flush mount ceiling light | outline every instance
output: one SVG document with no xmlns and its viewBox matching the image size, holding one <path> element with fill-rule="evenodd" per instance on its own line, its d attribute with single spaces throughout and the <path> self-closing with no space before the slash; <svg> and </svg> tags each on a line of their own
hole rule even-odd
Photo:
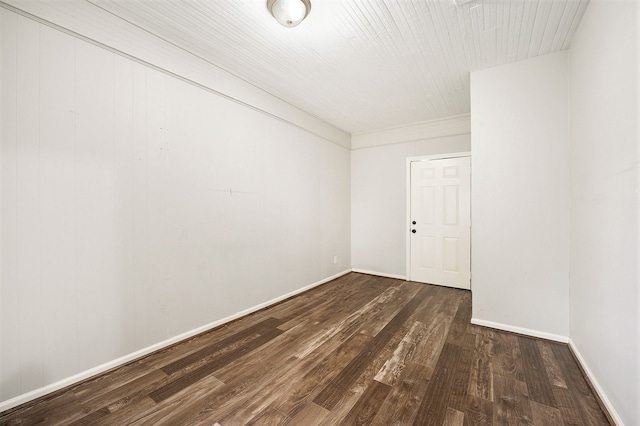
<svg viewBox="0 0 640 426">
<path fill-rule="evenodd" d="M 309 13 L 311 5 L 309 0 L 267 0 L 267 6 L 270 12 L 280 24 L 286 27 L 294 27 L 304 20 Z"/>
</svg>

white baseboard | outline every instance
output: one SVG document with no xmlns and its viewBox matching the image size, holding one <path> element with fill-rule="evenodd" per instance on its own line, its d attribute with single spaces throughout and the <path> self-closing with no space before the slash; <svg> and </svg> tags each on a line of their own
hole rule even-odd
<svg viewBox="0 0 640 426">
<path fill-rule="evenodd" d="M 397 279 L 406 280 L 407 277 L 402 275 L 391 274 L 374 271 L 365 270 L 361 269 L 354 268 L 352 271 L 353 272 L 379 276 L 389 278 Z"/>
<path fill-rule="evenodd" d="M 577 348 L 570 338 L 568 343 L 571 350 L 587 377 L 598 396 L 608 412 L 609 415 L 614 422 L 616 426 L 625 426 L 621 418 L 615 410 L 613 405 L 602 388 Z"/>
<path fill-rule="evenodd" d="M 77 374 L 15 397 L 5 401 L 0 402 L 0 413 L 35 399 L 79 382 L 139 358 L 166 347 L 244 316 L 323 284 L 340 277 L 352 271 L 346 270 L 335 275 L 260 304 L 213 322 L 181 334 L 95 367 Z"/>
<path fill-rule="evenodd" d="M 548 333 L 530 329 L 488 321 L 475 318 L 471 318 L 471 322 L 472 324 L 496 329 L 520 334 L 528 336 L 535 337 L 558 342 L 565 343 L 569 343 L 569 338 L 565 336 Z"/>
</svg>

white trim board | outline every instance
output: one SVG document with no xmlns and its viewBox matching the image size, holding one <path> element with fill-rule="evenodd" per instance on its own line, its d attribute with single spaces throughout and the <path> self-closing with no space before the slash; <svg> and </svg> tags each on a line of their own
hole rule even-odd
<svg viewBox="0 0 640 426">
<path fill-rule="evenodd" d="M 471 324 L 495 329 L 505 331 L 511 332 L 528 336 L 564 343 L 569 343 L 569 337 L 540 331 L 531 329 L 494 322 L 475 318 L 471 318 Z"/>
<path fill-rule="evenodd" d="M 569 338 L 568 344 L 569 348 L 579 364 L 587 378 L 593 390 L 597 395 L 600 400 L 605 407 L 611 420 L 615 423 L 616 426 L 625 426 L 621 418 L 616 411 L 614 407 L 601 386 L 588 366 L 586 362 L 572 340 Z"/>
<path fill-rule="evenodd" d="M 349 269 L 322 280 L 273 299 L 218 320 L 181 334 L 108 362 L 66 378 L 45 386 L 17 396 L 11 399 L 0 402 L 0 412 L 5 411 L 64 388 L 135 360 L 159 350 L 242 317 L 257 311 L 318 286 L 338 278 L 352 271 Z"/>
<path fill-rule="evenodd" d="M 407 277 L 402 275 L 384 273 L 380 272 L 361 269 L 353 268 L 352 272 L 360 273 L 377 276 L 396 279 L 407 280 Z"/>
</svg>

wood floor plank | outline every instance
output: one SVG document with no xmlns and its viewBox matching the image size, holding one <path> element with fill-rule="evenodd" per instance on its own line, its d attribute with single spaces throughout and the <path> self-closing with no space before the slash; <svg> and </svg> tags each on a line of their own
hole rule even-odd
<svg viewBox="0 0 640 426">
<path fill-rule="evenodd" d="M 71 388 L 79 402 L 83 403 L 99 397 L 104 394 L 135 380 L 178 358 L 182 357 L 196 351 L 209 344 L 213 334 L 223 339 L 229 334 L 237 333 L 239 324 L 233 323 L 207 333 L 192 337 L 178 344 L 165 348 L 150 355 L 140 358 L 118 368 L 109 371 L 76 385 Z M 248 316 L 246 320 L 253 320 Z"/>
<path fill-rule="evenodd" d="M 450 407 L 447 407 L 445 418 L 444 423 L 443 421 L 443 426 L 464 426 L 464 413 L 454 409 Z"/>
<path fill-rule="evenodd" d="M 219 391 L 224 384 L 212 376 L 203 379 L 167 398 L 160 403 L 156 403 L 150 397 L 145 400 L 145 404 L 146 409 L 134 414 L 126 423 L 135 426 L 143 426 L 161 424 L 194 424 L 191 420 L 193 415 L 201 411 L 203 407 L 209 403 L 209 397 Z M 105 424 L 119 424 L 113 422 L 114 419 L 107 418 Z"/>
<path fill-rule="evenodd" d="M 282 389 L 287 387 L 289 383 L 295 382 L 295 377 L 301 375 L 301 372 L 306 371 L 320 361 L 324 353 L 320 351 L 302 359 L 296 356 L 292 357 L 299 361 L 299 367 L 294 367 L 283 374 L 269 381 L 267 385 L 259 390 L 262 395 L 277 395 L 277 393 L 271 391 L 274 389 Z M 246 418 L 253 411 L 262 409 L 263 405 L 272 403 L 270 396 L 265 396 L 259 400 L 249 400 L 245 403 L 241 402 L 240 406 L 232 411 L 228 411 L 228 417 L 219 417 L 221 423 L 229 422 L 233 423 L 238 421 L 239 418 Z M 277 407 L 283 412 L 290 412 L 285 408 L 279 407 L 277 401 L 274 401 L 274 407 Z M 342 338 L 334 339 L 333 343 L 342 343 Z M 282 336 L 288 336 L 295 329 L 291 329 Z M 265 359 L 274 356 L 271 354 L 265 354 Z M 299 339 L 294 339 L 294 342 L 298 345 Z M 225 376 L 219 375 L 223 380 Z M 331 367 L 335 370 L 335 364 Z M 330 345 L 326 342 L 325 347 Z M 354 331 L 347 334 L 352 335 Z M 278 359 L 279 355 L 274 358 Z"/>
<path fill-rule="evenodd" d="M 382 328 L 397 311 L 401 309 L 404 299 L 396 298 L 398 303 L 389 303 L 394 294 L 400 290 L 396 287 L 392 287 L 383 292 L 368 303 L 357 310 L 332 327 L 326 330 L 310 343 L 301 347 L 295 354 L 298 358 L 303 358 L 333 338 L 338 337 L 343 341 L 355 333 L 360 332 L 365 334 L 374 335 L 363 330 L 365 326 L 369 327 L 373 324 L 380 324 L 379 328 Z"/>
<path fill-rule="evenodd" d="M 293 356 L 287 359 L 287 355 L 293 351 L 296 345 L 296 339 L 288 335 L 296 328 L 294 328 L 272 340 L 257 351 L 252 359 L 258 361 L 242 360 L 237 360 L 215 374 L 226 382 L 217 394 L 211 395 L 209 403 L 202 411 L 194 416 L 192 421 L 199 421 L 210 417 L 221 422 L 237 422 L 239 417 L 246 416 L 251 416 L 268 404 L 279 411 L 284 413 L 284 411 L 273 405 L 273 399 L 277 394 L 264 389 L 279 388 L 281 393 L 283 384 L 289 382 L 289 373 L 295 373 L 295 369 L 286 368 L 299 360 Z M 324 355 L 320 352 L 316 357 L 303 360 L 300 368 L 305 371 L 316 363 Z"/>
<path fill-rule="evenodd" d="M 563 426 L 564 424 L 560 410 L 556 408 L 544 405 L 532 400 L 530 403 L 533 419 L 534 424 L 539 424 L 551 426 Z"/>
<path fill-rule="evenodd" d="M 301 360 L 294 355 L 284 364 L 292 366 L 284 371 L 277 369 L 278 374 L 268 380 L 257 380 L 256 383 L 254 393 L 261 396 L 260 398 L 254 398 L 252 393 L 248 393 L 244 399 L 238 399 L 238 403 L 234 406 L 230 406 L 225 415 L 216 417 L 221 424 L 232 424 L 242 422 L 242 419 L 250 418 L 252 416 L 263 410 L 268 406 L 278 410 L 278 412 L 284 412 L 281 408 L 277 408 L 277 401 L 278 394 L 282 392 L 299 377 L 311 369 L 322 361 L 323 354 L 319 352 Z M 279 358 L 291 350 L 284 350 L 281 354 L 274 357 L 264 356 L 265 362 L 273 364 L 278 362 Z M 289 344 L 295 345 L 295 339 L 289 341 Z"/>
<path fill-rule="evenodd" d="M 494 374 L 498 374 L 504 377 L 511 378 L 518 381 L 525 381 L 524 369 L 522 363 L 522 356 L 517 335 L 509 333 L 495 332 L 491 331 L 490 333 L 482 333 L 484 336 L 489 335 L 493 343 L 492 347 L 493 353 L 492 365 Z"/>
<path fill-rule="evenodd" d="M 493 417 L 492 419 L 493 414 L 487 415 L 487 414 L 474 411 L 470 410 L 466 410 L 465 412 L 464 423 L 463 421 L 464 426 L 486 426 L 493 425 Z"/>
<path fill-rule="evenodd" d="M 518 336 L 518 343 L 522 352 L 524 374 L 527 386 L 531 399 L 545 405 L 553 407 L 558 407 L 545 369 L 543 360 L 535 340 L 527 337 Z"/>
<path fill-rule="evenodd" d="M 574 396 L 570 390 L 563 388 L 553 387 L 554 396 L 558 404 L 558 408 L 562 416 L 563 421 L 565 425 L 569 425 L 576 426 L 586 424 L 582 417 L 580 405 L 577 402 Z"/>
<path fill-rule="evenodd" d="M 369 343 L 366 349 L 360 352 L 325 388 L 314 400 L 315 403 L 329 410 L 333 409 L 335 405 L 340 398 L 342 392 L 349 388 L 366 367 L 368 363 L 372 361 L 384 347 L 397 331 L 413 312 L 422 302 L 428 293 L 422 289 L 398 313 Z"/>
<path fill-rule="evenodd" d="M 461 347 L 461 355 L 459 359 L 459 363 L 455 366 L 455 371 L 450 394 L 447 405 L 451 408 L 464 413 L 468 405 L 469 392 L 468 391 L 471 378 L 473 353 L 471 348 Z"/>
<path fill-rule="evenodd" d="M 140 377 L 135 380 L 87 402 L 82 404 L 86 413 L 91 413 L 95 411 L 106 412 L 110 414 L 112 419 L 114 412 L 136 406 L 138 402 L 147 397 L 149 392 L 156 388 L 160 384 L 166 383 L 167 376 L 162 370 L 154 370 L 148 374 Z"/>
<path fill-rule="evenodd" d="M 489 401 L 493 401 L 493 383 L 494 377 L 493 364 L 494 358 L 492 337 L 493 333 L 486 334 L 482 333 L 476 336 L 476 344 L 474 349 L 473 364 L 471 368 L 471 372 L 468 389 L 469 394 Z"/>
<path fill-rule="evenodd" d="M 607 425 L 607 420 L 567 345 L 534 339 L 470 324 L 471 314 L 471 293 L 466 291 L 356 273 L 351 273 L 277 304 L 201 334 L 15 409 L 0 413 L 0 425 L 137 425 L 176 424 L 229 426 L 251 424 L 306 425 L 370 424 L 375 425 L 490 425 L 494 424 L 577 425 Z"/>
<path fill-rule="evenodd" d="M 400 328 L 396 334 L 395 332 L 383 349 L 379 353 L 366 367 L 359 376 L 353 383 L 350 390 L 353 390 L 357 395 L 362 395 L 375 380 L 374 377 L 388 360 L 392 358 L 393 353 L 398 346 L 403 337 L 409 331 L 410 322 L 405 322 Z"/>
<path fill-rule="evenodd" d="M 355 334 L 328 354 L 316 365 L 304 374 L 293 379 L 274 401 L 273 406 L 279 410 L 287 414 L 293 418 L 297 418 L 298 412 L 309 404 L 311 401 L 327 384 L 340 371 L 367 345 L 371 338 L 362 334 Z"/>
<path fill-rule="evenodd" d="M 467 346 L 470 342 L 467 331 L 469 324 L 469 319 L 471 316 L 471 299 L 469 294 L 465 293 L 460 299 L 458 309 L 457 309 L 449 332 L 447 336 L 447 343 L 456 344 L 462 346 Z"/>
<path fill-rule="evenodd" d="M 284 320 L 283 323 L 308 311 L 312 308 L 319 306 L 326 302 L 331 302 L 332 296 L 337 292 L 344 295 L 354 296 L 362 292 L 365 283 L 374 277 L 370 275 L 358 274 L 347 274 L 333 281 L 324 284 L 287 299 L 269 307 L 269 316 Z"/>
<path fill-rule="evenodd" d="M 382 403 L 386 398 L 390 390 L 390 386 L 374 380 L 372 380 L 366 390 L 360 397 L 357 402 L 348 413 L 343 422 L 350 425 L 370 425 L 372 420 L 375 416 Z"/>
<path fill-rule="evenodd" d="M 267 407 L 264 411 L 260 413 L 255 417 L 244 423 L 248 426 L 283 426 L 289 424 L 291 419 L 287 416 L 280 412 L 269 407 Z"/>
<path fill-rule="evenodd" d="M 574 403 L 582 418 L 583 424 L 596 425 L 605 425 L 610 424 L 599 405 L 597 400 L 570 351 L 569 347 L 565 345 L 551 344 L 552 350 L 559 364 L 563 366 L 563 371 L 567 386 Z"/>
<path fill-rule="evenodd" d="M 287 426 L 315 426 L 325 424 L 325 419 L 329 413 L 329 411 L 323 408 L 312 402 L 309 402 L 303 406 L 291 420 Z"/>
<path fill-rule="evenodd" d="M 494 382 L 494 424 L 501 424 L 533 425 L 533 418 L 529 401 L 529 393 L 526 383 L 509 378 L 496 375 Z"/>
<path fill-rule="evenodd" d="M 304 313 L 304 319 L 309 324 L 305 327 L 306 333 L 298 338 L 298 348 L 294 355 L 303 358 L 321 346 L 326 353 L 330 351 L 346 340 L 360 329 L 366 318 L 363 314 L 370 315 L 367 311 L 372 306 L 377 305 L 374 301 L 379 299 L 382 294 L 388 291 L 397 291 L 397 287 L 388 288 L 380 285 L 372 286 L 367 280 L 365 293 L 368 297 L 349 297 L 348 301 L 340 304 L 343 308 L 337 309 L 336 303 L 330 303 L 322 309 Z M 299 319 L 295 321 L 296 327 L 301 323 Z"/>
<path fill-rule="evenodd" d="M 404 316 L 400 315 L 395 317 L 389 322 L 392 326 L 394 321 L 397 321 L 397 332 L 393 333 L 389 331 L 396 327 L 390 327 L 388 323 L 381 332 L 391 333 L 391 337 L 379 352 L 376 349 L 377 355 L 373 355 L 371 360 L 361 371 L 358 377 L 349 383 L 345 383 L 344 391 L 336 399 L 334 405 L 326 419 L 326 424 L 341 424 L 344 419 L 357 403 L 359 399 L 367 390 L 373 381 L 375 375 L 392 355 L 395 349 L 400 342 L 403 336 L 407 333 L 412 322 L 412 315 L 408 316 L 406 321 L 399 321 Z"/>
<path fill-rule="evenodd" d="M 471 395 L 467 395 L 467 405 L 465 411 L 465 415 L 464 422 L 465 426 L 470 425 L 492 425 L 494 416 L 494 403 L 481 398 L 475 397 Z"/>
<path fill-rule="evenodd" d="M 429 368 L 433 369 L 437 364 L 448 335 L 453 318 L 451 316 L 439 313 L 435 313 L 429 318 L 422 319 L 428 322 L 423 334 L 417 337 L 416 349 L 412 355 L 410 360 L 414 362 L 420 363 Z"/>
<path fill-rule="evenodd" d="M 426 326 L 419 321 L 415 321 L 409 331 L 403 338 L 400 343 L 394 351 L 392 357 L 386 361 L 382 368 L 378 372 L 374 378 L 378 382 L 383 383 L 389 386 L 393 386 L 399 378 L 406 363 L 410 361 L 416 349 L 416 345 L 420 342 L 426 331 Z"/>
<path fill-rule="evenodd" d="M 399 378 L 394 384 L 371 423 L 373 425 L 379 426 L 394 425 L 405 425 L 412 424 L 421 402 L 427 390 L 430 378 L 433 374 L 433 369 L 427 367 L 421 364 L 413 362 L 408 362 L 403 369 Z"/>
<path fill-rule="evenodd" d="M 285 375 L 270 377 L 271 373 L 276 374 L 281 369 L 280 365 L 285 354 L 294 352 L 294 348 L 300 341 L 290 334 L 298 331 L 295 326 L 282 335 L 288 343 L 286 344 L 280 343 L 276 345 L 278 338 L 261 348 L 262 353 L 255 354 L 263 360 L 263 366 L 258 369 L 252 367 L 249 369 L 261 373 L 256 376 L 255 380 L 261 380 L 267 383 L 267 388 L 287 386 L 285 384 L 293 381 Z M 225 403 L 224 411 L 217 407 L 217 418 L 223 422 L 230 421 L 235 422 L 239 416 L 256 406 L 259 402 L 251 401 L 252 395 L 258 392 L 269 395 L 269 391 L 263 392 L 258 383 L 252 385 L 253 391 L 244 393 L 241 399 L 235 394 L 236 405 Z M 300 360 L 302 370 L 308 370 L 324 357 L 323 352 L 319 352 Z M 238 366 L 230 365 L 227 370 L 231 374 L 226 377 L 224 371 L 215 374 L 226 381 L 237 380 Z M 273 407 L 280 411 L 291 415 L 295 414 L 277 406 L 277 401 L 273 401 Z M 220 405 L 227 395 L 220 395 L 215 398 L 216 405 Z M 270 396 L 260 398 L 261 403 L 271 403 Z M 335 365 L 330 365 L 330 377 L 336 374 Z M 274 346 L 276 350 L 269 350 L 268 345 Z M 237 386 L 233 382 L 229 382 L 229 386 Z M 288 373 L 295 371 L 295 369 L 289 369 Z M 294 356 L 292 360 L 298 359 Z M 253 380 L 250 376 L 248 380 Z M 247 401 L 248 405 L 243 400 Z"/>
<path fill-rule="evenodd" d="M 30 405 L 20 412 L 8 413 L 8 416 L 0 415 L 0 425 L 10 425 L 17 424 L 22 425 L 51 424 L 64 424 L 69 418 L 68 424 L 84 416 L 83 409 L 75 396 L 71 393 L 64 393 L 66 394 L 57 395 L 41 404 Z"/>
<path fill-rule="evenodd" d="M 463 290 L 457 290 L 441 286 L 436 286 L 436 296 L 433 300 L 437 301 L 437 312 L 452 317 L 454 317 L 459 308 L 464 296 L 467 292 Z"/>
<path fill-rule="evenodd" d="M 160 402 L 188 387 L 194 383 L 208 376 L 223 366 L 241 356 L 247 355 L 260 346 L 282 333 L 282 330 L 272 330 L 263 334 L 244 345 L 231 352 L 227 352 L 209 362 L 197 369 L 153 391 L 149 395 L 155 402 Z"/>
<path fill-rule="evenodd" d="M 536 342 L 540 351 L 550 384 L 556 387 L 567 388 L 566 382 L 554 354 L 550 343 L 540 340 Z"/>
<path fill-rule="evenodd" d="M 447 404 L 450 394 L 455 382 L 456 372 L 456 366 L 459 362 L 463 352 L 463 348 L 449 343 L 445 343 L 440 357 L 428 386 L 426 394 L 421 403 L 414 421 L 413 425 L 441 425 L 444 421 L 446 414 Z"/>
<path fill-rule="evenodd" d="M 90 426 L 98 424 L 106 418 L 111 414 L 107 407 L 97 410 L 92 412 L 82 417 L 75 421 L 68 423 L 71 426 Z"/>
<path fill-rule="evenodd" d="M 243 423 L 256 416 L 262 407 L 263 408 L 268 404 L 260 399 L 258 394 L 261 381 L 258 375 L 244 373 L 235 380 L 224 383 L 209 394 L 202 403 L 188 413 L 185 413 L 181 424 L 211 424 L 215 422 L 221 422 L 221 419 L 227 418 L 241 407 L 248 401 L 257 398 L 256 401 L 260 405 L 257 410 L 251 409 L 244 413 L 248 416 L 243 419 Z M 279 368 L 273 365 L 264 364 L 260 368 L 264 374 L 265 380 L 270 380 L 276 375 Z"/>
<path fill-rule="evenodd" d="M 393 292 L 387 292 L 382 296 L 378 302 L 371 310 L 366 317 L 363 317 L 359 328 L 359 332 L 372 336 L 377 335 L 406 305 L 421 289 L 428 293 L 428 289 L 424 289 L 414 283 L 406 282 L 397 286 L 397 291 Z"/>
<path fill-rule="evenodd" d="M 312 321 L 325 322 L 329 320 L 340 320 L 371 301 L 389 288 L 389 283 L 377 279 L 371 276 L 362 275 L 361 279 L 354 281 L 352 286 L 344 288 L 341 292 L 343 300 L 337 303 L 335 299 L 328 297 L 321 299 L 317 297 L 307 303 L 298 306 L 296 305 L 291 306 L 286 310 L 279 314 L 278 318 L 282 319 L 283 323 L 279 328 L 285 330 L 298 324 L 299 319 L 301 315 Z"/>
<path fill-rule="evenodd" d="M 226 348 L 234 347 L 236 343 L 241 342 L 248 338 L 250 339 L 257 337 L 262 333 L 268 332 L 280 325 L 282 321 L 272 317 L 264 320 L 228 337 L 205 347 L 184 357 L 175 360 L 162 367 L 162 370 L 169 375 L 187 367 L 222 351 Z"/>
</svg>

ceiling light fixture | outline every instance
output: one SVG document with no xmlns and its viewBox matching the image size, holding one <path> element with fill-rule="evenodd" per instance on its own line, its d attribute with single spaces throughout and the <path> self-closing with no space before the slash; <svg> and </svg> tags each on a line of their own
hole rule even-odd
<svg viewBox="0 0 640 426">
<path fill-rule="evenodd" d="M 311 5 L 309 0 L 267 0 L 267 6 L 269 11 L 280 24 L 286 27 L 294 27 L 304 20 L 309 13 Z"/>
</svg>

